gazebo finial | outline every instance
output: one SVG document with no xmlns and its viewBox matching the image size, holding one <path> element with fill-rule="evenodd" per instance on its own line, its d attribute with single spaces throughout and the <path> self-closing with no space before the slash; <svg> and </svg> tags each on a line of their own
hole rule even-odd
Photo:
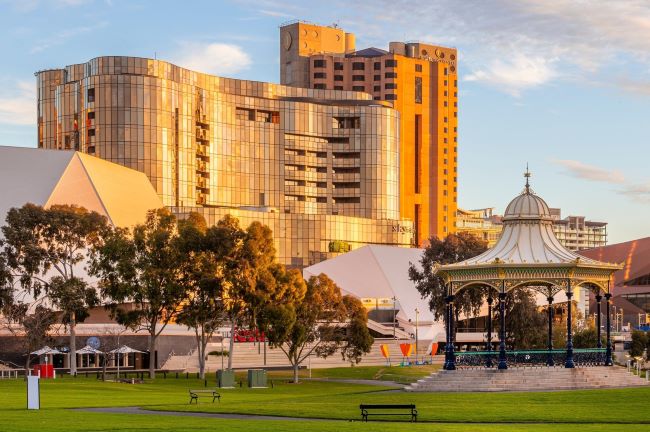
<svg viewBox="0 0 650 432">
<path fill-rule="evenodd" d="M 529 179 L 532 175 L 529 170 L 528 166 L 528 162 L 526 166 L 526 171 L 524 174 L 524 176 L 526 180 L 525 188 L 525 192 L 529 195 L 530 191 Z"/>
</svg>

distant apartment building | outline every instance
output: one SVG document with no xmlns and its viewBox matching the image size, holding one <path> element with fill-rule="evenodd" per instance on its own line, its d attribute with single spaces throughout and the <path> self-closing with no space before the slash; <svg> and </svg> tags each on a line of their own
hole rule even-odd
<svg viewBox="0 0 650 432">
<path fill-rule="evenodd" d="M 166 205 L 181 216 L 194 211 L 202 212 L 211 224 L 228 213 L 238 217 L 244 226 L 257 219 L 273 229 L 280 261 L 291 266 L 304 267 L 341 252 L 368 244 L 411 246 L 413 242 L 413 222 L 400 216 L 400 170 L 399 113 L 389 105 L 361 92 L 299 88 L 274 84 L 218 77 L 185 69 L 163 61 L 130 57 L 98 57 L 88 62 L 37 73 L 38 95 L 38 147 L 48 149 L 74 149 L 145 173 Z"/>
<path fill-rule="evenodd" d="M 457 131 L 458 77 L 456 49 L 417 42 L 390 42 L 388 50 L 376 48 L 356 49 L 355 36 L 339 28 L 316 25 L 303 22 L 291 22 L 280 27 L 280 59 L 281 83 L 289 86 L 328 90 L 349 90 L 368 93 L 373 100 L 389 102 L 400 114 L 399 138 L 400 146 L 400 165 L 399 180 L 401 217 L 413 220 L 415 230 L 415 243 L 419 246 L 431 236 L 444 237 L 456 228 L 458 135 Z"/>
<path fill-rule="evenodd" d="M 456 227 L 456 232 L 467 232 L 473 234 L 488 243 L 489 248 L 495 245 L 502 231 L 502 226 L 500 217 L 493 214 L 494 208 L 489 208 L 469 210 L 458 208 L 457 212 Z"/>
<path fill-rule="evenodd" d="M 561 209 L 551 207 L 550 212 L 553 219 L 553 230 L 557 238 L 563 246 L 570 250 L 575 251 L 605 246 L 607 242 L 607 222 L 599 222 L 589 221 L 583 216 L 575 216 L 561 217 Z M 488 242 L 489 247 L 493 246 L 498 238 L 502 229 L 501 216 L 493 213 L 494 208 L 483 208 L 485 209 L 470 210 L 458 209 L 457 216 L 457 232 L 469 232 Z"/>
</svg>

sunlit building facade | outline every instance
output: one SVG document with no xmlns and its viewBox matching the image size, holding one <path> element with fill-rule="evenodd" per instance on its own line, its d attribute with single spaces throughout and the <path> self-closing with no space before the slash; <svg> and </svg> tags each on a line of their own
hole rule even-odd
<svg viewBox="0 0 650 432">
<path fill-rule="evenodd" d="M 468 232 L 487 242 L 487 246 L 490 248 L 495 245 L 502 231 L 502 227 L 501 218 L 493 214 L 495 208 L 488 208 L 469 210 L 458 208 L 457 212 L 456 227 L 457 232 Z"/>
<path fill-rule="evenodd" d="M 458 89 L 457 49 L 416 42 L 391 42 L 388 50 L 376 48 L 356 49 L 355 36 L 337 27 L 328 27 L 298 21 L 285 24 L 280 29 L 280 61 L 281 83 L 290 86 L 332 90 L 350 90 L 368 93 L 374 100 L 389 102 L 400 114 L 400 216 L 414 220 L 416 245 L 420 245 L 433 235 L 442 238 L 456 228 L 458 135 L 457 131 Z"/>
<path fill-rule="evenodd" d="M 274 84 L 217 77 L 188 70 L 163 61 L 129 57 L 99 57 L 85 63 L 37 73 L 38 93 L 38 146 L 47 149 L 71 149 L 90 154 L 145 173 L 166 205 L 181 215 L 191 211 L 201 211 L 211 223 L 228 213 L 240 217 L 244 226 L 257 219 L 274 229 L 279 258 L 283 263 L 299 267 L 311 264 L 330 255 L 367 244 L 412 245 L 413 223 L 400 217 L 400 178 L 399 113 L 388 105 L 362 92 L 304 89 Z"/>
</svg>

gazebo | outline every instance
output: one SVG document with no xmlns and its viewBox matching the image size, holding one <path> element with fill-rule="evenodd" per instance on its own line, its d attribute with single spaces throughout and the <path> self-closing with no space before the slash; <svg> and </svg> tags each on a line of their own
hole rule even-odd
<svg viewBox="0 0 650 432">
<path fill-rule="evenodd" d="M 597 306 L 597 326 L 598 342 L 596 348 L 588 351 L 604 354 L 604 365 L 612 366 L 612 353 L 610 315 L 610 281 L 613 273 L 623 267 L 618 264 L 606 263 L 580 256 L 561 245 L 553 231 L 553 222 L 548 206 L 544 200 L 533 192 L 529 184 L 530 172 L 525 173 L 526 183 L 523 192 L 512 200 L 505 210 L 501 235 L 495 246 L 478 256 L 458 263 L 436 266 L 434 272 L 443 279 L 446 289 L 446 344 L 444 370 L 456 370 L 456 356 L 454 345 L 454 299 L 456 294 L 465 289 L 485 289 L 488 293 L 487 338 L 486 351 L 478 353 L 487 367 L 493 367 L 492 358 L 498 353 L 492 351 L 492 313 L 493 295 L 497 294 L 500 319 L 498 369 L 508 369 L 508 355 L 506 348 L 505 302 L 507 293 L 518 288 L 530 288 L 546 296 L 548 303 L 548 348 L 543 352 L 548 366 L 555 365 L 554 357 L 559 351 L 552 348 L 552 320 L 554 296 L 561 291 L 565 291 L 568 303 L 567 312 L 567 337 L 564 364 L 567 369 L 575 367 L 572 337 L 572 322 L 571 301 L 575 289 L 582 286 L 594 292 Z M 606 348 L 602 349 L 601 334 L 601 301 L 604 296 L 606 303 Z M 526 357 L 539 353 L 529 352 Z"/>
</svg>

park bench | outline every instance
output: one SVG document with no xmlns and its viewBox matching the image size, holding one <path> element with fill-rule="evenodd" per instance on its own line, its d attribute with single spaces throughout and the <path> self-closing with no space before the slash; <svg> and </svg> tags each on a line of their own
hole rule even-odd
<svg viewBox="0 0 650 432">
<path fill-rule="evenodd" d="M 212 397 L 212 402 L 218 399 L 220 403 L 220 394 L 216 390 L 208 389 L 199 389 L 195 390 L 190 388 L 189 392 L 190 398 L 190 405 L 194 400 L 198 404 L 199 397 Z"/>
<path fill-rule="evenodd" d="M 368 415 L 411 415 L 411 422 L 417 422 L 417 412 L 415 404 L 361 404 L 360 406 L 362 418 L 362 421 L 368 421 Z M 408 410 L 408 412 L 387 412 L 390 411 L 394 411 L 396 410 Z M 373 411 L 377 410 L 378 412 L 368 412 L 372 410 Z"/>
</svg>

